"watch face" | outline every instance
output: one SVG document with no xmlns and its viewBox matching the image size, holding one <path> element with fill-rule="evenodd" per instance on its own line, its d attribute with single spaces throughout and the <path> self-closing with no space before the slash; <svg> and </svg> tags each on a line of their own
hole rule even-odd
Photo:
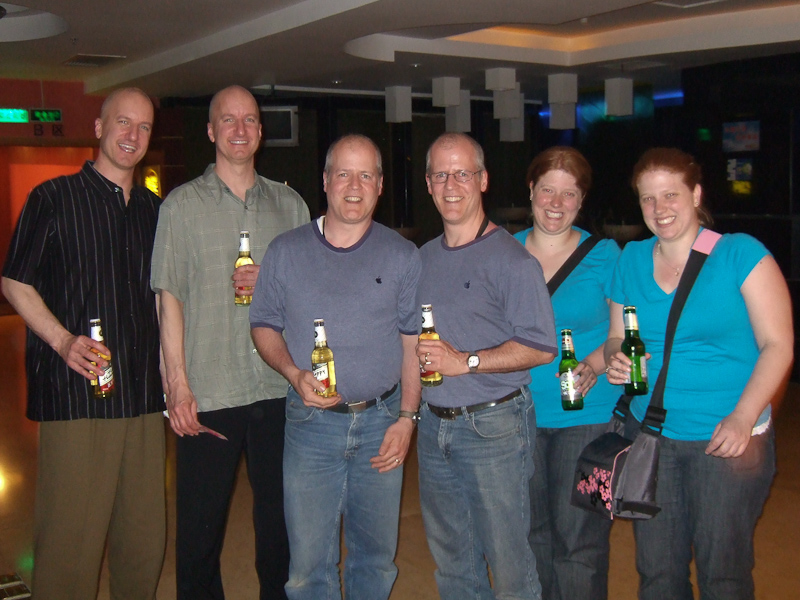
<svg viewBox="0 0 800 600">
<path fill-rule="evenodd" d="M 468 367 L 473 368 L 477 367 L 479 364 L 480 360 L 478 356 L 476 355 L 472 355 L 468 357 Z"/>
</svg>

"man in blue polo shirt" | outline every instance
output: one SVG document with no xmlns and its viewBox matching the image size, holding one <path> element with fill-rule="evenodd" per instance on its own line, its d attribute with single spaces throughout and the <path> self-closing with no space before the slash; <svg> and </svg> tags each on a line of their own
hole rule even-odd
<svg viewBox="0 0 800 600">
<path fill-rule="evenodd" d="M 429 545 L 437 565 L 436 579 L 442 600 L 461 600 L 468 597 L 540 600 L 541 594 L 534 557 L 527 540 L 530 516 L 528 482 L 533 473 L 533 451 L 535 440 L 535 416 L 528 387 L 530 367 L 551 362 L 557 352 L 552 308 L 540 265 L 507 232 L 489 221 L 482 207 L 482 195 L 489 185 L 481 147 L 467 135 L 443 134 L 429 149 L 426 162 L 427 187 L 443 220 L 444 234 L 421 248 L 422 268 L 416 303 L 433 304 L 438 340 L 421 340 L 416 348 L 420 366 L 445 375 L 441 386 L 424 388 L 418 443 L 421 506 Z M 487 574 L 487 562 L 493 574 L 493 590 Z"/>
</svg>

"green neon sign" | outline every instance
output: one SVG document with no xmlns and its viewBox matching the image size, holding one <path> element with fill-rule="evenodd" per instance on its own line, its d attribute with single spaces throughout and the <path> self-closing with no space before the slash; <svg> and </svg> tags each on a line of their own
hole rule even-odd
<svg viewBox="0 0 800 600">
<path fill-rule="evenodd" d="M 30 109 L 30 118 L 31 122 L 62 122 L 62 111 L 59 109 Z"/>
<path fill-rule="evenodd" d="M 29 114 L 27 109 L 11 108 L 0 108 L 0 123 L 29 123 Z"/>
</svg>

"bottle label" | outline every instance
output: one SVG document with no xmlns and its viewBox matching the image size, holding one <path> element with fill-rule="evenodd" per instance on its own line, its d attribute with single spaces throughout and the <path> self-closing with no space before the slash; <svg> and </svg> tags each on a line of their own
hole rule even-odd
<svg viewBox="0 0 800 600">
<path fill-rule="evenodd" d="M 324 325 L 315 325 L 314 338 L 315 342 L 327 342 L 325 327 Z"/>
<path fill-rule="evenodd" d="M 631 367 L 632 371 L 628 374 L 624 383 L 632 383 L 632 380 L 636 382 L 648 382 L 647 369 L 647 362 L 645 357 L 637 356 L 630 357 L 632 363 Z"/>
<path fill-rule="evenodd" d="M 315 378 L 319 381 L 324 384 L 326 389 L 330 386 L 329 370 L 328 363 L 326 362 L 324 363 L 316 363 L 312 364 L 312 371 Z"/>
<path fill-rule="evenodd" d="M 114 386 L 114 381 L 113 370 L 110 364 L 103 369 L 103 373 L 99 376 L 98 380 L 98 384 L 101 392 L 108 392 L 112 390 Z"/>
<path fill-rule="evenodd" d="M 431 310 L 422 310 L 422 329 L 433 329 L 434 327 L 433 315 Z"/>
<path fill-rule="evenodd" d="M 576 389 L 576 385 L 580 377 L 574 375 L 572 370 L 570 369 L 560 375 L 561 397 L 562 401 L 574 402 L 582 398 L 581 394 Z"/>
<path fill-rule="evenodd" d="M 571 336 L 563 336 L 562 339 L 562 351 L 574 352 L 574 348 Z"/>
</svg>

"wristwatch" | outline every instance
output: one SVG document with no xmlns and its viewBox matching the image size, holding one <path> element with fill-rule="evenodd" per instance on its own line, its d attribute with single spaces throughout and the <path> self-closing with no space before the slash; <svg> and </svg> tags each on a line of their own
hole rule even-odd
<svg viewBox="0 0 800 600">
<path fill-rule="evenodd" d="M 417 425 L 421 418 L 419 411 L 410 411 L 400 410 L 398 414 L 400 418 L 404 417 L 410 419 L 414 425 Z"/>
<path fill-rule="evenodd" d="M 470 373 L 476 373 L 480 363 L 480 357 L 475 353 L 471 353 L 468 358 L 467 363 Z"/>
</svg>

